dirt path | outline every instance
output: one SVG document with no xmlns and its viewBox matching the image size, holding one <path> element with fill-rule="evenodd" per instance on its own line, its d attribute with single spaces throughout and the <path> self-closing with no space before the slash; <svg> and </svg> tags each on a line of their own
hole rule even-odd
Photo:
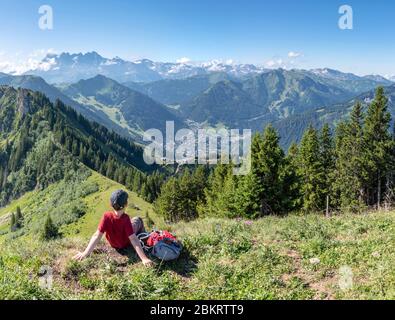
<svg viewBox="0 0 395 320">
<path fill-rule="evenodd" d="M 335 298 L 331 288 L 335 285 L 335 281 L 334 277 L 327 278 L 327 277 L 320 280 L 315 279 L 314 271 L 305 270 L 302 265 L 302 258 L 298 252 L 294 250 L 288 250 L 285 255 L 293 260 L 294 270 L 293 274 L 288 274 L 283 276 L 283 281 L 288 282 L 292 277 L 296 277 L 302 280 L 309 288 L 315 292 L 313 300 L 334 300 Z"/>
<path fill-rule="evenodd" d="M 0 217 L 0 226 L 6 223 L 8 223 L 8 222 L 10 219 L 11 214 L 9 213 L 7 214 L 6 214 Z"/>
</svg>

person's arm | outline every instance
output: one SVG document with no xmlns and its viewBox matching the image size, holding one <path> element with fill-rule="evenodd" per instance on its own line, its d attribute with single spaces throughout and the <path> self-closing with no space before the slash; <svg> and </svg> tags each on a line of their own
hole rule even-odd
<svg viewBox="0 0 395 320">
<path fill-rule="evenodd" d="M 153 264 L 153 262 L 146 256 L 139 240 L 135 234 L 134 234 L 129 237 L 131 243 L 137 254 L 140 258 L 145 266 L 152 266 Z"/>
<path fill-rule="evenodd" d="M 95 234 L 92 237 L 87 247 L 84 252 L 79 252 L 76 256 L 75 254 L 74 259 L 80 261 L 84 259 L 90 255 L 93 251 L 96 246 L 100 241 L 102 239 L 103 233 L 101 233 L 98 229 Z"/>
</svg>

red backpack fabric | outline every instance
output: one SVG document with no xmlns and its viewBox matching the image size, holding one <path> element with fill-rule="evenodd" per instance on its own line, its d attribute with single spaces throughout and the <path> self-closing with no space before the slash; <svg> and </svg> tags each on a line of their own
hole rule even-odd
<svg viewBox="0 0 395 320">
<path fill-rule="evenodd" d="M 144 250 L 151 255 L 163 261 L 169 261 L 176 260 L 180 255 L 183 248 L 182 244 L 180 243 L 174 235 L 167 231 L 154 231 L 151 233 L 142 233 L 137 236 L 139 239 Z"/>
<path fill-rule="evenodd" d="M 161 232 L 155 231 L 157 232 L 152 232 L 149 236 L 146 243 L 148 247 L 152 247 L 156 245 L 159 241 L 166 241 L 166 239 L 167 239 L 172 242 L 173 241 L 177 241 L 177 238 L 169 232 L 167 231 L 159 231 Z"/>
</svg>

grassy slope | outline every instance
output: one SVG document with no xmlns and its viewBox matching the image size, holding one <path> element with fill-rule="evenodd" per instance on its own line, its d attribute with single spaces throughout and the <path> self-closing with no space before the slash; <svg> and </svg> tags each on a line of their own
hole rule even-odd
<svg viewBox="0 0 395 320">
<path fill-rule="evenodd" d="M 112 192 L 117 189 L 125 189 L 125 187 L 93 171 L 90 177 L 84 182 L 87 187 L 94 185 L 98 187 L 98 190 L 81 198 L 86 207 L 86 214 L 76 222 L 60 229 L 66 237 L 73 237 L 86 238 L 93 234 L 103 213 L 109 210 L 109 199 Z M 9 227 L 9 217 L 11 212 L 15 212 L 18 205 L 26 216 L 33 212 L 39 211 L 42 215 L 40 208 L 48 208 L 47 201 L 57 196 L 63 186 L 62 182 L 52 185 L 44 191 L 37 191 L 29 192 L 19 199 L 13 202 L 5 208 L 0 208 L 0 232 L 8 231 Z M 146 212 L 159 223 L 159 225 L 163 224 L 162 220 L 157 218 L 153 211 L 152 206 L 137 196 L 134 192 L 128 191 L 130 198 L 130 202 L 128 210 L 128 214 L 132 216 L 144 216 Z"/>
<path fill-rule="evenodd" d="M 144 130 L 141 128 L 135 128 L 129 125 L 122 114 L 118 109 L 114 107 L 110 107 L 99 102 L 93 97 L 82 97 L 82 96 L 75 100 L 81 104 L 91 106 L 95 108 L 96 110 L 104 112 L 112 121 L 118 124 L 123 128 L 128 130 L 129 133 L 133 135 L 142 136 Z"/>
<path fill-rule="evenodd" d="M 98 223 L 104 212 L 110 210 L 109 200 L 112 192 L 118 189 L 125 189 L 125 187 L 96 173 L 94 173 L 88 180 L 98 185 L 99 187 L 99 191 L 87 196 L 84 200 L 88 208 L 87 214 L 76 222 L 66 227 L 62 230 L 68 237 L 77 235 L 82 238 L 90 237 L 97 228 Z M 147 211 L 149 216 L 157 219 L 150 204 L 138 197 L 135 193 L 128 191 L 130 197 L 129 200 L 129 206 L 127 211 L 130 216 L 144 216 Z"/>
<path fill-rule="evenodd" d="M 91 230 L 60 240 L 47 243 L 27 242 L 22 239 L 13 241 L 3 246 L 0 273 L 4 285 L 0 286 L 0 298 L 103 299 L 250 299 L 371 299 L 380 298 L 395 299 L 395 254 L 394 250 L 395 236 L 395 212 L 359 216 L 345 215 L 328 219 L 314 215 L 281 218 L 269 217 L 253 222 L 216 219 L 206 219 L 193 222 L 176 224 L 172 228 L 184 243 L 186 249 L 178 262 L 160 265 L 149 271 L 135 260 L 119 256 L 103 243 L 93 256 L 80 264 L 70 260 L 75 251 L 83 249 L 90 233 L 95 227 L 96 221 L 104 207 L 97 197 L 107 197 L 110 189 L 104 190 L 86 200 L 92 209 L 80 224 L 70 227 L 70 232 L 76 228 Z M 54 288 L 50 291 L 39 288 L 39 270 L 44 264 L 54 269 Z M 318 265 L 311 262 L 311 258 L 319 258 Z M 343 291 L 339 285 L 343 283 L 347 287 Z M 20 272 L 15 273 L 17 267 Z"/>
</svg>

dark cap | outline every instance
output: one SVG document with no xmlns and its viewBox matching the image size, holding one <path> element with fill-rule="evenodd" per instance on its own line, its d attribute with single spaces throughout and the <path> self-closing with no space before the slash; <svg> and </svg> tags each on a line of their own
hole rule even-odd
<svg viewBox="0 0 395 320">
<path fill-rule="evenodd" d="M 117 210 L 124 209 L 128 201 L 128 195 L 125 191 L 121 190 L 116 190 L 118 191 L 113 192 L 110 199 L 112 207 Z"/>
</svg>

